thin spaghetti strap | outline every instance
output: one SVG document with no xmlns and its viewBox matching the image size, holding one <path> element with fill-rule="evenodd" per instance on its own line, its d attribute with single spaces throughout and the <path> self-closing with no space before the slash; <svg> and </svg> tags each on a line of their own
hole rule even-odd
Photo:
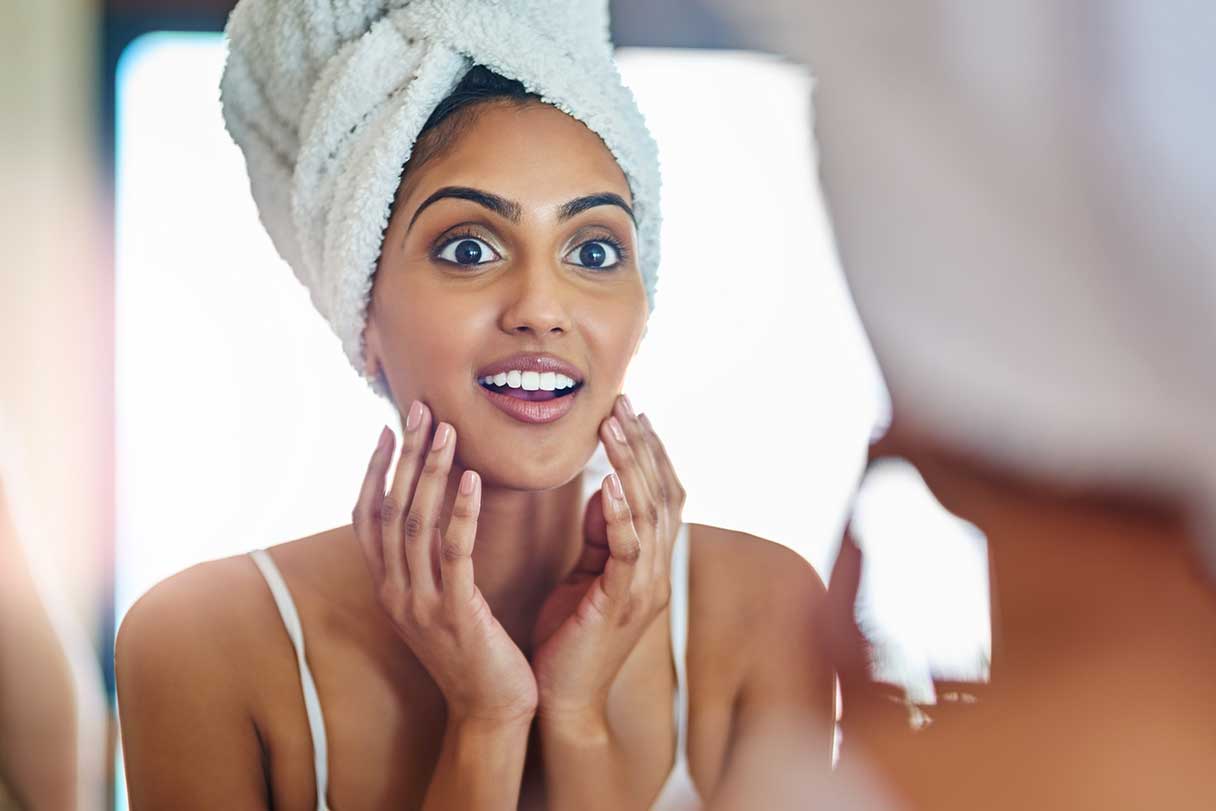
<svg viewBox="0 0 1216 811">
<path fill-rule="evenodd" d="M 307 717 L 313 745 L 318 811 L 328 811 L 327 798 L 328 773 L 327 766 L 327 743 L 323 715 L 315 683 L 306 659 L 302 627 L 295 605 L 285 581 L 269 553 L 259 549 L 249 553 L 269 587 L 295 651 L 302 687 Z"/>
<path fill-rule="evenodd" d="M 687 524 L 681 524 L 673 549 L 671 569 L 672 585 L 670 604 L 670 615 L 673 659 L 677 677 L 676 715 L 677 729 L 677 759 L 687 761 L 689 703 L 689 693 L 686 662 L 687 654 L 689 615 L 689 578 L 690 564 L 689 533 Z"/>
</svg>

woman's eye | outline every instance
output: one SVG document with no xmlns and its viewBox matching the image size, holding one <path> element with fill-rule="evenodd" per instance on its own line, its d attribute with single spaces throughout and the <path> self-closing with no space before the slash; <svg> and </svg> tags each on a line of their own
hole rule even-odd
<svg viewBox="0 0 1216 811">
<path fill-rule="evenodd" d="M 597 269 L 612 268 L 621 261 L 620 251 L 611 243 L 600 240 L 586 242 L 574 248 L 567 256 L 567 261 L 580 266 Z"/>
<path fill-rule="evenodd" d="M 494 261 L 500 258 L 493 248 L 483 240 L 471 237 L 461 237 L 448 242 L 437 255 L 439 259 L 462 266 L 473 266 Z"/>
</svg>

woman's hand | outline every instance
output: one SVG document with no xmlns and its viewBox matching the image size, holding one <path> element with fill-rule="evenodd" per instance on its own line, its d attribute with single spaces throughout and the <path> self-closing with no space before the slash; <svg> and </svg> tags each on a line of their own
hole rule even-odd
<svg viewBox="0 0 1216 811">
<path fill-rule="evenodd" d="M 447 702 L 450 726 L 453 722 L 491 725 L 530 722 L 537 705 L 536 683 L 526 658 L 493 615 L 474 581 L 472 557 L 480 506 L 481 481 L 473 470 L 462 475 L 446 532 L 441 531 L 441 519 L 457 438 L 452 426 L 441 422 L 432 433 L 430 411 L 416 401 L 407 415 L 400 456 L 390 491 L 385 495 L 386 475 L 392 459 L 393 434 L 386 428 L 373 454 L 353 516 L 354 527 L 382 604 L 397 631 L 436 682 Z"/>
<path fill-rule="evenodd" d="M 672 547 L 680 526 L 685 494 L 662 445 L 646 418 L 636 418 L 626 398 L 621 397 L 599 432 L 616 473 L 609 475 L 586 509 L 583 554 L 571 575 L 562 582 L 542 607 L 534 633 L 533 667 L 538 685 L 542 725 L 602 723 L 609 687 L 644 632 L 669 604 Z"/>
</svg>

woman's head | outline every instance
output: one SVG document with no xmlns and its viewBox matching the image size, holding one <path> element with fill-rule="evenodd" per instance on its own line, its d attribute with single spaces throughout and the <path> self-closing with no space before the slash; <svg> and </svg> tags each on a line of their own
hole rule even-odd
<svg viewBox="0 0 1216 811">
<path fill-rule="evenodd" d="M 254 198 L 269 236 L 339 337 L 350 363 L 403 408 L 418 397 L 459 430 L 461 460 L 493 480 L 530 488 L 558 485 L 582 466 L 595 444 L 595 425 L 605 413 L 637 344 L 655 288 L 659 258 L 659 173 L 657 148 L 614 62 L 605 0 L 240 0 L 228 23 L 229 56 L 220 88 L 226 125 L 245 156 Z M 492 403 L 519 406 L 479 387 L 475 374 L 530 371 L 548 364 L 580 384 L 557 405 L 570 412 L 544 428 L 513 419 Z M 558 408 L 532 403 L 533 413 Z M 510 458 L 515 479 L 502 474 Z"/>
<path fill-rule="evenodd" d="M 526 92 L 522 85 L 476 67 L 430 117 L 406 166 L 382 246 L 364 336 L 365 373 L 379 378 L 401 409 L 418 398 L 457 429 L 459 461 L 479 471 L 489 484 L 541 490 L 563 484 L 579 472 L 595 448 L 599 423 L 607 415 L 643 333 L 648 312 L 646 292 L 637 260 L 639 245 L 629 182 L 602 139 L 580 122 Z"/>
</svg>

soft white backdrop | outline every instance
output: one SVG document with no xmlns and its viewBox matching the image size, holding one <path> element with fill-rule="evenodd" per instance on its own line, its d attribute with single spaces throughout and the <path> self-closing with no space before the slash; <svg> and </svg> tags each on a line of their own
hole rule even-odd
<svg viewBox="0 0 1216 811">
<path fill-rule="evenodd" d="M 140 39 L 125 54 L 118 75 L 117 236 L 117 616 L 160 579 L 194 563 L 298 537 L 345 523 L 380 425 L 395 419 L 346 364 L 341 348 L 259 226 L 239 153 L 222 128 L 217 89 L 225 52 L 219 35 L 157 34 Z M 656 312 L 625 389 L 663 435 L 689 492 L 686 519 L 740 529 L 784 543 L 808 558 L 826 578 L 872 427 L 884 408 L 881 384 L 837 265 L 810 151 L 810 79 L 802 70 L 771 58 L 741 52 L 622 51 L 621 66 L 660 145 L 664 174 L 664 250 Z M 908 555 L 884 589 L 891 617 L 903 606 L 934 599 L 987 620 L 986 591 L 974 588 L 975 548 L 953 561 L 922 546 L 925 556 Z M 960 634 L 957 623 L 935 637 L 956 658 L 975 659 L 987 636 Z M 919 559 L 932 562 L 923 578 L 907 568 Z M 899 541 L 931 542 L 908 526 Z M 971 584 L 951 593 L 951 571 Z"/>
</svg>

